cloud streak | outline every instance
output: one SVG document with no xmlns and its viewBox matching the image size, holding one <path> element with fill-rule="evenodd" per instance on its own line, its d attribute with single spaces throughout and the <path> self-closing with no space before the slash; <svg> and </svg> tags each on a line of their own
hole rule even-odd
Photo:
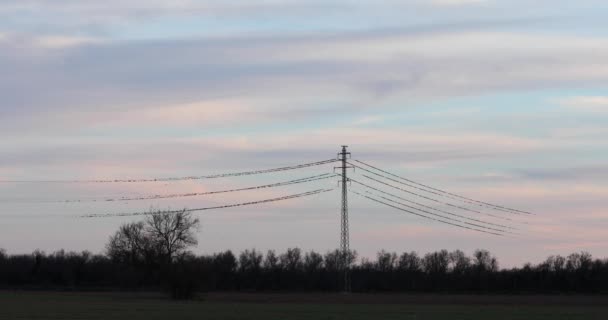
<svg viewBox="0 0 608 320">
<path fill-rule="evenodd" d="M 382 105 L 393 103 L 407 96 L 429 100 L 439 92 L 443 97 L 532 88 L 558 87 L 576 83 L 598 84 L 606 80 L 608 72 L 600 66 L 607 65 L 608 42 L 601 38 L 560 37 L 488 32 L 449 32 L 423 36 L 395 35 L 359 36 L 355 33 L 339 37 L 316 37 L 297 39 L 266 38 L 213 40 L 165 41 L 87 45 L 82 46 L 77 39 L 42 40 L 46 45 L 74 48 L 66 51 L 48 53 L 46 48 L 30 49 L 38 54 L 23 58 L 18 53 L 18 45 L 10 42 L 2 45 L 5 58 L 0 61 L 4 69 L 18 76 L 0 83 L 4 98 L 2 113 L 6 116 L 34 113 L 43 110 L 62 111 L 105 110 L 111 113 L 127 107 L 133 112 L 170 104 L 178 105 L 226 98 L 244 100 L 257 95 L 267 100 L 297 101 L 288 108 L 298 110 L 298 100 L 311 95 L 324 96 L 330 95 L 346 97 L 351 101 L 365 101 Z M 284 108 L 280 107 L 262 112 L 273 113 Z"/>
</svg>

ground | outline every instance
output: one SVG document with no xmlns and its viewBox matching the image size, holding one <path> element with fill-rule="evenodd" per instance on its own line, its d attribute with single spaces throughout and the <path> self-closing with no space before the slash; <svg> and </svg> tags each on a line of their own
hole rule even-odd
<svg viewBox="0 0 608 320">
<path fill-rule="evenodd" d="M 156 294 L 134 293 L 25 292 L 21 291 L 0 291 L 0 319 L 140 319 L 283 319 L 451 319 L 548 319 L 552 320 L 567 319 L 608 319 L 608 296 L 531 296 L 432 295 L 308 294 L 207 294 L 194 301 L 176 302 Z"/>
</svg>

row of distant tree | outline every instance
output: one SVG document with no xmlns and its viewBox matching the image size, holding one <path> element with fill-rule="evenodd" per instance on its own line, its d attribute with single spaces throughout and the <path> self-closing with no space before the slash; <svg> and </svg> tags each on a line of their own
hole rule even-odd
<svg viewBox="0 0 608 320">
<path fill-rule="evenodd" d="M 38 251 L 31 254 L 9 255 L 0 250 L 0 286 L 34 288 L 78 288 L 87 289 L 119 288 L 128 289 L 155 288 L 168 284 L 164 280 L 178 281 L 204 291 L 225 290 L 288 290 L 337 291 L 342 289 L 342 255 L 338 250 L 322 254 L 312 251 L 304 253 L 299 248 L 292 248 L 281 254 L 269 251 L 264 255 L 255 249 L 242 252 L 237 256 L 230 251 L 198 256 L 188 253 L 181 254 L 170 264 L 164 264 L 158 260 L 118 260 L 108 255 L 59 251 L 49 254 Z M 414 252 L 399 254 L 380 251 L 375 260 L 364 259 L 349 266 L 353 291 L 381 291 L 544 292 L 608 292 L 608 260 L 593 259 L 588 253 L 575 253 L 567 257 L 551 256 L 544 262 L 537 265 L 527 264 L 521 268 L 499 270 L 496 259 L 486 250 L 477 250 L 471 258 L 461 251 L 442 250 L 420 256 Z M 184 279 L 174 279 L 177 274 Z M 357 256 L 351 252 L 351 259 Z"/>
<path fill-rule="evenodd" d="M 254 249 L 235 254 L 229 251 L 208 255 L 194 255 L 187 249 L 196 243 L 195 232 L 199 222 L 186 212 L 171 213 L 153 212 L 143 221 L 123 225 L 109 240 L 104 254 L 79 253 L 60 251 L 48 254 L 39 251 L 23 255 L 9 255 L 0 249 L 0 286 L 12 288 L 70 288 L 95 290 L 104 289 L 139 289 L 152 290 L 163 288 L 177 298 L 186 298 L 199 291 L 260 291 L 265 290 L 302 291 L 340 291 L 343 287 L 343 268 L 348 264 L 353 291 L 364 292 L 493 292 L 500 293 L 543 292 L 608 293 L 608 260 L 595 259 L 586 252 L 572 254 L 566 257 L 554 256 L 537 265 L 527 264 L 520 268 L 500 269 L 497 259 L 488 251 L 476 250 L 471 257 L 459 250 L 451 252 L 445 250 L 419 255 L 415 252 L 396 253 L 380 251 L 375 260 L 357 259 L 356 252 L 351 252 L 345 257 L 338 249 L 324 254 L 292 248 L 279 254 L 273 251 L 263 253 Z"/>
</svg>

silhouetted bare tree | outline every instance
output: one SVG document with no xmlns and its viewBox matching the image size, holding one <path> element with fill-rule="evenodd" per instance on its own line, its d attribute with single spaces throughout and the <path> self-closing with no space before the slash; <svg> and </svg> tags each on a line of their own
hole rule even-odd
<svg viewBox="0 0 608 320">
<path fill-rule="evenodd" d="M 145 229 L 146 233 L 150 238 L 159 252 L 160 256 L 164 258 L 166 262 L 171 263 L 179 255 L 183 253 L 189 247 L 197 244 L 197 240 L 194 232 L 199 229 L 199 219 L 193 217 L 191 213 L 184 209 L 176 213 L 158 210 L 148 213 L 145 223 Z"/>
<path fill-rule="evenodd" d="M 194 279 L 196 272 L 192 262 L 195 258 L 187 256 L 187 248 L 197 244 L 195 233 L 199 226 L 199 220 L 184 209 L 176 212 L 172 211 L 151 210 L 143 221 L 125 224 L 121 226 L 117 232 L 111 236 L 106 247 L 107 256 L 122 268 L 121 275 L 123 275 L 126 283 L 135 283 L 157 279 L 169 290 L 174 298 L 190 298 L 194 293 L 198 282 Z"/>
<path fill-rule="evenodd" d="M 498 267 L 498 262 L 496 258 L 492 256 L 490 252 L 486 250 L 476 250 L 474 253 L 474 264 L 478 271 L 493 272 L 497 271 L 499 266 Z"/>
<path fill-rule="evenodd" d="M 357 251 L 351 250 L 345 253 L 340 250 L 336 249 L 337 250 L 327 252 L 324 256 L 325 262 L 325 267 L 330 271 L 338 271 L 344 269 L 344 262 L 346 261 L 347 266 L 351 267 L 355 262 L 357 258 Z"/>
<path fill-rule="evenodd" d="M 426 254 L 422 261 L 422 266 L 423 264 L 424 269 L 427 273 L 435 275 L 439 275 L 446 274 L 449 266 L 449 254 L 447 250 L 442 250 L 435 252 Z"/>
<path fill-rule="evenodd" d="M 258 274 L 260 271 L 263 259 L 263 254 L 259 252 L 254 249 L 250 250 L 246 250 L 239 255 L 239 271 L 245 273 L 251 273 Z"/>
<path fill-rule="evenodd" d="M 124 224 L 119 229 L 110 239 L 106 246 L 106 250 L 109 257 L 116 261 L 136 265 L 153 260 L 161 259 L 163 263 L 170 263 L 174 261 L 177 256 L 183 253 L 188 247 L 198 244 L 194 233 L 199 227 L 199 219 L 193 217 L 190 213 L 185 210 L 177 212 L 170 212 L 157 210 L 148 212 L 145 221 Z"/>
<path fill-rule="evenodd" d="M 460 250 L 454 251 L 449 253 L 450 268 L 453 273 L 458 274 L 464 274 L 468 270 L 470 266 L 471 260 L 464 252 Z"/>
<path fill-rule="evenodd" d="M 413 251 L 409 253 L 405 252 L 399 257 L 398 265 L 398 269 L 402 271 L 413 272 L 415 272 L 420 271 L 421 267 L 421 260 L 416 252 Z"/>
<path fill-rule="evenodd" d="M 304 258 L 304 268 L 308 273 L 312 273 L 317 272 L 323 267 L 323 259 L 322 255 L 313 251 L 307 252 Z"/>
<path fill-rule="evenodd" d="M 280 264 L 283 269 L 287 271 L 293 272 L 301 270 L 303 265 L 302 260 L 301 250 L 298 248 L 288 248 L 286 252 L 280 255 L 279 258 Z"/>
<path fill-rule="evenodd" d="M 154 246 L 153 241 L 149 235 L 145 231 L 145 227 L 143 222 L 135 222 L 122 225 L 116 233 L 110 237 L 108 244 L 106 246 L 107 255 L 114 261 L 134 265 L 138 265 L 144 262 L 149 256 L 154 254 Z"/>
<path fill-rule="evenodd" d="M 381 251 L 377 253 L 377 261 L 376 266 L 377 270 L 381 271 L 382 272 L 388 272 L 393 270 L 397 265 L 398 258 L 396 253 L 390 253 L 383 250 L 381 250 Z"/>
<path fill-rule="evenodd" d="M 264 268 L 268 270 L 273 271 L 279 268 L 279 259 L 276 254 L 274 250 L 268 250 L 268 251 L 264 260 L 263 263 Z"/>
</svg>

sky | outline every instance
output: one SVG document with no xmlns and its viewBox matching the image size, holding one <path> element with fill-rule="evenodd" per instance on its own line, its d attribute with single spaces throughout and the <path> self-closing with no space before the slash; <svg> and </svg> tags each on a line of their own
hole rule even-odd
<svg viewBox="0 0 608 320">
<path fill-rule="evenodd" d="M 57 249 L 102 252 L 109 236 L 121 225 L 139 217 L 79 218 L 84 214 L 129 212 L 160 208 L 194 208 L 258 200 L 323 188 L 337 188 L 337 178 L 285 187 L 209 196 L 124 202 L 54 203 L 50 201 L 220 190 L 265 184 L 333 172 L 333 164 L 280 173 L 220 179 L 154 183 L 11 183 L 7 180 L 113 179 L 188 176 L 272 168 L 335 158 L 341 145 L 348 145 L 354 159 L 376 165 L 396 174 L 462 195 L 535 213 L 512 217 L 521 234 L 503 238 L 437 223 L 349 194 L 351 248 L 372 259 L 378 250 L 427 252 L 442 249 L 489 249 L 505 267 L 543 261 L 548 255 L 587 251 L 598 257 L 608 257 L 608 184 L 608 36 L 607 1 L 538 0 L 282 1 L 32 0 L 0 1 L 0 181 L 0 247 L 11 253 L 26 253 L 38 249 L 51 252 Z M 312 197 L 246 207 L 200 212 L 199 244 L 193 251 L 206 254 L 224 250 L 299 248 L 324 252 L 339 247 L 340 197 L 339 189 Z M 348 173 L 358 180 L 364 172 L 355 170 Z"/>
</svg>

